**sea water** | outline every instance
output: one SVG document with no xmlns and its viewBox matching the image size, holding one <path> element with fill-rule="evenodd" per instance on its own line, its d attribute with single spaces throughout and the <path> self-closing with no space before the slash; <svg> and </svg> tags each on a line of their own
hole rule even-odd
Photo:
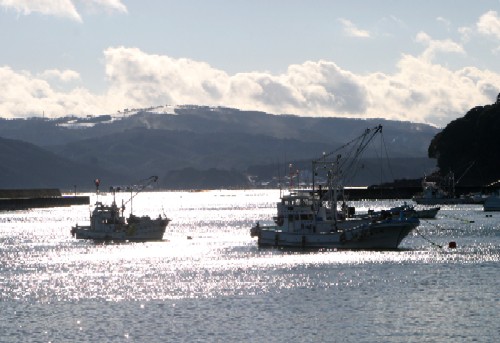
<svg viewBox="0 0 500 343">
<path fill-rule="evenodd" d="M 254 223 L 271 224 L 279 196 L 279 190 L 222 190 L 199 192 L 155 192 L 141 193 L 127 204 L 127 210 L 156 217 L 165 214 L 172 219 L 161 242 L 131 243 L 106 243 L 73 239 L 70 233 L 71 225 L 88 223 L 91 209 L 88 205 L 0 212 L 0 342 L 363 342 L 497 342 L 500 335 L 500 286 L 500 213 L 484 213 L 481 205 L 442 206 L 435 220 L 423 220 L 417 230 L 403 241 L 398 251 L 360 251 L 259 249 L 248 231 Z M 357 211 L 378 210 L 402 204 L 402 200 L 353 202 Z M 98 199 L 91 194 L 91 204 L 98 200 L 108 204 L 114 197 L 109 194 L 101 194 Z M 129 193 L 117 193 L 117 204 L 129 201 Z M 456 250 L 448 247 L 449 242 L 457 242 Z"/>
</svg>

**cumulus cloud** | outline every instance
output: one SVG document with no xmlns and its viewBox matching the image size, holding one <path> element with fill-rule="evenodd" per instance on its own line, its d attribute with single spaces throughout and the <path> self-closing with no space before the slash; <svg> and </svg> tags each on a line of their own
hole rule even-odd
<svg viewBox="0 0 500 343">
<path fill-rule="evenodd" d="M 349 36 L 362 38 L 366 38 L 370 37 L 370 32 L 365 30 L 362 30 L 356 27 L 356 25 L 350 21 L 342 18 L 338 21 L 342 24 L 345 35 L 346 34 Z"/>
<path fill-rule="evenodd" d="M 52 70 L 47 70 L 40 74 L 40 77 L 44 79 L 55 79 L 59 80 L 63 82 L 67 82 L 80 79 L 80 75 L 78 72 L 71 70 L 66 70 L 50 69 Z"/>
<path fill-rule="evenodd" d="M 75 1 L 69 0 L 0 0 L 0 6 L 8 9 L 12 9 L 23 15 L 28 15 L 32 13 L 37 13 L 59 17 L 66 18 L 80 22 L 82 22 L 82 18 L 75 6 Z M 86 1 L 81 1 L 83 6 L 97 10 L 109 10 L 127 13 L 127 7 L 119 0 L 88 0 Z"/>
<path fill-rule="evenodd" d="M 87 90 L 79 88 L 74 89 L 68 92 L 56 92 L 50 83 L 26 71 L 15 71 L 7 67 L 0 67 L 0 97 L 0 116 L 5 117 L 27 117 L 40 115 L 43 113 L 48 117 L 56 117 L 71 114 L 87 114 L 100 113 L 106 106 L 106 102 L 104 98 L 100 96 L 92 94 Z"/>
<path fill-rule="evenodd" d="M 368 112 L 369 116 L 375 116 L 378 112 L 380 117 L 430 123 L 441 126 L 458 117 L 462 116 L 471 108 L 478 105 L 491 103 L 500 90 L 497 85 L 500 80 L 500 75 L 488 71 L 484 71 L 474 68 L 469 68 L 453 71 L 424 59 L 405 54 L 398 64 L 398 72 L 392 75 L 377 73 L 365 77 L 365 82 L 370 85 L 370 91 L 371 105 Z"/>
<path fill-rule="evenodd" d="M 0 6 L 10 9 L 12 9 L 22 14 L 28 15 L 34 12 L 40 13 L 46 15 L 50 15 L 67 18 L 78 21 L 82 20 L 71 0 L 0 0 Z"/>
<path fill-rule="evenodd" d="M 218 100 L 228 86 L 227 82 L 228 76 L 222 71 L 212 68 L 208 64 L 187 59 L 175 59 L 162 55 L 147 54 L 136 48 L 117 47 L 108 49 L 104 52 L 106 64 L 106 74 L 110 84 L 109 94 L 116 98 L 125 100 L 131 106 L 137 106 L 145 101 L 152 103 L 170 103 L 174 102 L 183 104 L 196 103 L 205 103 L 210 104 Z"/>
<path fill-rule="evenodd" d="M 416 39 L 426 46 L 421 56 L 403 55 L 399 61 L 395 73 L 380 73 L 356 74 L 342 68 L 332 61 L 310 61 L 292 65 L 283 74 L 273 74 L 266 72 L 239 73 L 231 75 L 204 62 L 183 58 L 178 59 L 163 55 L 149 54 L 137 48 L 117 47 L 109 48 L 104 51 L 105 71 L 109 86 L 104 94 L 97 95 L 78 87 L 66 92 L 56 90 L 52 80 L 78 80 L 78 73 L 70 71 L 47 71 L 40 75 L 33 75 L 25 71 L 15 71 L 6 67 L 0 69 L 0 117 L 22 117 L 44 112 L 46 116 L 54 116 L 114 113 L 125 108 L 142 108 L 166 104 L 177 105 L 189 104 L 225 106 L 249 110 L 259 110 L 277 114 L 293 114 L 315 116 L 337 116 L 367 118 L 379 117 L 429 123 L 441 126 L 458 117 L 463 116 L 471 107 L 494 102 L 499 91 L 500 75 L 493 72 L 470 67 L 457 70 L 451 70 L 434 62 L 432 58 L 437 51 L 462 53 L 460 46 L 450 41 L 436 41 L 421 32 Z"/>
<path fill-rule="evenodd" d="M 375 111 L 379 111 L 383 117 L 431 123 L 438 125 L 443 125 L 457 117 L 464 115 L 469 109 L 477 105 L 492 103 L 499 91 L 500 75 L 489 71 L 483 71 L 476 68 L 465 68 L 454 71 L 435 63 L 434 58 L 437 52 L 465 54 L 464 49 L 461 45 L 449 40 L 434 40 L 427 34 L 420 32 L 415 39 L 426 46 L 421 56 L 403 55 L 398 64 L 398 71 L 392 75 L 377 73 L 365 77 L 365 83 L 370 85 L 371 105 L 368 112 L 371 116 L 375 115 Z"/>
<path fill-rule="evenodd" d="M 500 17 L 496 11 L 489 11 L 479 17 L 479 18 L 475 25 L 471 26 L 460 27 L 457 31 L 461 34 L 463 42 L 468 42 L 474 37 L 482 36 L 486 36 L 490 37 L 494 39 L 500 39 Z"/>
<path fill-rule="evenodd" d="M 428 61 L 432 61 L 437 53 L 441 52 L 450 53 L 457 53 L 464 54 L 465 52 L 461 45 L 451 40 L 433 40 L 430 36 L 423 32 L 419 32 L 416 37 L 416 41 L 422 43 L 427 46 L 422 54 L 422 58 Z"/>
<path fill-rule="evenodd" d="M 317 114 L 328 108 L 330 113 L 359 113 L 365 110 L 366 105 L 363 100 L 366 90 L 353 74 L 343 70 L 334 63 L 325 61 L 313 62 L 290 66 L 284 75 L 274 75 L 267 73 L 239 73 L 231 76 L 204 63 L 185 59 L 175 59 L 165 56 L 147 54 L 137 49 L 120 47 L 107 49 L 105 53 L 106 61 L 106 74 L 111 84 L 109 92 L 113 98 L 127 103 L 127 107 L 135 107 L 149 103 L 199 104 L 233 106 L 239 108 L 260 109 L 275 113 L 299 113 L 304 112 Z"/>
<path fill-rule="evenodd" d="M 496 11 L 489 11 L 480 17 L 476 25 L 478 32 L 485 35 L 489 35 L 495 37 L 496 39 L 500 39 L 500 19 Z"/>
</svg>

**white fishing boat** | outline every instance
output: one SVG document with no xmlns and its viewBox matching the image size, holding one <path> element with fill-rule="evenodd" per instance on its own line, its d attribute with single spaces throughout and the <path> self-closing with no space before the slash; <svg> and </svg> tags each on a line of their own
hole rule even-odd
<svg viewBox="0 0 500 343">
<path fill-rule="evenodd" d="M 416 207 L 405 202 L 401 206 L 397 206 L 389 209 L 388 211 L 394 216 L 398 216 L 402 215 L 408 217 L 416 217 L 422 219 L 434 219 L 439 211 L 441 207 L 434 207 L 414 208 Z"/>
<path fill-rule="evenodd" d="M 432 183 L 428 182 L 424 185 L 423 192 L 414 196 L 413 199 L 417 204 L 426 205 L 454 204 L 464 204 L 475 203 L 472 199 L 465 197 L 454 197 L 448 192 L 438 187 Z"/>
<path fill-rule="evenodd" d="M 278 212 L 282 213 L 281 220 L 275 225 L 266 226 L 258 224 L 251 229 L 251 234 L 258 237 L 258 246 L 265 246 L 307 248 L 367 249 L 397 249 L 402 240 L 419 224 L 418 218 L 410 217 L 393 218 L 392 216 L 378 219 L 372 218 L 357 218 L 341 219 L 342 215 L 335 219 L 328 218 L 327 209 L 323 207 L 317 207 L 317 203 L 312 197 L 289 194 L 282 197 L 278 207 Z"/>
<path fill-rule="evenodd" d="M 435 205 L 446 204 L 450 205 L 455 204 L 483 204 L 484 198 L 479 194 L 467 194 L 456 196 L 455 191 L 456 186 L 474 163 L 472 163 L 458 180 L 459 181 L 455 181 L 455 177 L 453 172 L 449 172 L 445 177 L 436 174 L 425 177 L 422 182 L 422 192 L 414 196 L 413 199 L 417 204 L 426 205 Z"/>
<path fill-rule="evenodd" d="M 397 249 L 402 240 L 415 228 L 419 225 L 419 219 L 415 217 L 406 217 L 402 215 L 396 218 L 391 215 L 379 218 L 373 217 L 356 218 L 347 216 L 348 207 L 343 203 L 341 209 L 337 209 L 337 195 L 342 189 L 342 177 L 353 165 L 352 160 L 342 160 L 341 155 L 337 155 L 336 159 L 332 161 L 327 158 L 334 153 L 324 154 L 322 158 L 313 161 L 313 187 L 311 192 L 291 192 L 281 196 L 281 200 L 277 205 L 277 216 L 274 225 L 261 225 L 257 223 L 250 231 L 251 235 L 258 238 L 258 246 L 266 246 L 300 248 L 372 249 Z M 359 157 L 362 151 L 375 134 L 381 132 L 383 127 L 379 126 L 372 130 L 368 130 L 358 138 L 360 143 L 356 150 L 355 158 Z M 319 185 L 316 190 L 315 176 L 322 171 L 326 174 L 326 189 Z"/>
<path fill-rule="evenodd" d="M 131 213 L 128 218 L 124 218 L 125 204 L 122 204 L 121 208 L 118 207 L 115 200 L 115 192 L 113 189 L 113 200 L 111 205 L 105 205 L 101 202 L 97 201 L 90 217 L 90 225 L 82 226 L 77 224 L 71 228 L 71 232 L 74 237 L 78 239 L 108 240 L 119 241 L 151 241 L 162 240 L 165 231 L 170 219 L 165 216 L 160 215 L 156 218 L 152 218 L 148 216 L 137 216 Z M 150 177 L 149 183 L 156 182 L 157 177 Z M 96 180 L 96 187 L 98 187 L 98 180 Z M 141 190 L 145 187 L 144 185 Z"/>
</svg>

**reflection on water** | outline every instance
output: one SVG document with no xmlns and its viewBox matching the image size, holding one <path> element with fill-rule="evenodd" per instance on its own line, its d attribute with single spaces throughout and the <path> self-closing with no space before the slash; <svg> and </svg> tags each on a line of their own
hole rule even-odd
<svg viewBox="0 0 500 343">
<path fill-rule="evenodd" d="M 249 229 L 254 222 L 271 223 L 279 191 L 248 190 L 231 191 L 143 193 L 132 201 L 133 213 L 155 216 L 163 212 L 172 219 L 162 242 L 130 243 L 109 243 L 75 240 L 70 234 L 71 225 L 89 221 L 89 206 L 81 206 L 0 213 L 0 299 L 8 309 L 4 313 L 8 320 L 0 328 L 16 339 L 22 330 L 16 323 L 36 331 L 43 337 L 43 327 L 53 328 L 45 333 L 47 341 L 66 335 L 66 339 L 79 337 L 77 332 L 85 332 L 88 338 L 122 341 L 125 337 L 139 341 L 159 331 L 179 340 L 227 340 L 266 337 L 266 328 L 281 334 L 275 339 L 268 337 L 267 341 L 283 341 L 307 337 L 306 341 L 331 341 L 332 332 L 346 339 L 353 337 L 360 341 L 372 341 L 369 337 L 385 337 L 385 341 L 426 341 L 431 332 L 445 340 L 452 339 L 458 322 L 475 324 L 487 338 L 499 333 L 498 324 L 488 316 L 495 317 L 499 302 L 496 280 L 499 270 L 500 252 L 499 213 L 487 218 L 478 205 L 443 206 L 436 220 L 424 220 L 416 233 L 403 240 L 400 251 L 293 251 L 257 248 L 255 239 L 250 238 Z M 395 206 L 393 201 L 355 202 L 358 212 Z M 143 316 L 149 322 L 140 328 L 122 312 Z M 216 336 L 209 336 L 205 319 L 218 322 L 210 330 Z M 476 337 L 476 329 L 468 326 L 463 337 Z M 92 318 L 92 311 L 102 315 L 107 326 Z M 117 204 L 128 200 L 128 194 L 117 194 Z M 289 319 L 280 326 L 269 328 L 279 318 Z M 110 325 L 110 316 L 118 316 L 121 322 Z M 457 249 L 448 249 L 449 241 L 457 242 Z M 110 202 L 110 195 L 102 195 L 100 200 Z M 369 329 L 372 336 L 363 336 Z"/>
</svg>

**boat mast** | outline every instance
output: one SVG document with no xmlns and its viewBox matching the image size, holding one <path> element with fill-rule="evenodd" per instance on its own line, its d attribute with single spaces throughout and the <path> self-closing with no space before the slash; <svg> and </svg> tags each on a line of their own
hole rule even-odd
<svg viewBox="0 0 500 343">
<path fill-rule="evenodd" d="M 134 188 L 130 187 L 130 212 L 132 215 L 133 211 L 133 200 L 132 202 L 133 196 L 133 189 Z"/>
<path fill-rule="evenodd" d="M 334 151 L 327 153 L 323 152 L 323 156 L 312 161 L 312 191 L 314 196 L 316 185 L 316 176 L 321 166 L 326 170 L 327 176 L 327 183 L 328 201 L 331 206 L 335 221 L 337 218 L 337 203 L 338 191 L 343 188 L 342 181 L 342 176 L 353 174 L 353 169 L 360 158 L 363 152 L 377 133 L 382 133 L 382 124 L 371 129 L 366 129 L 362 134 Z M 319 192 L 319 201 L 322 202 L 322 192 Z M 346 152 L 344 156 L 339 153 L 341 151 Z M 329 157 L 335 156 L 334 160 Z"/>
</svg>

